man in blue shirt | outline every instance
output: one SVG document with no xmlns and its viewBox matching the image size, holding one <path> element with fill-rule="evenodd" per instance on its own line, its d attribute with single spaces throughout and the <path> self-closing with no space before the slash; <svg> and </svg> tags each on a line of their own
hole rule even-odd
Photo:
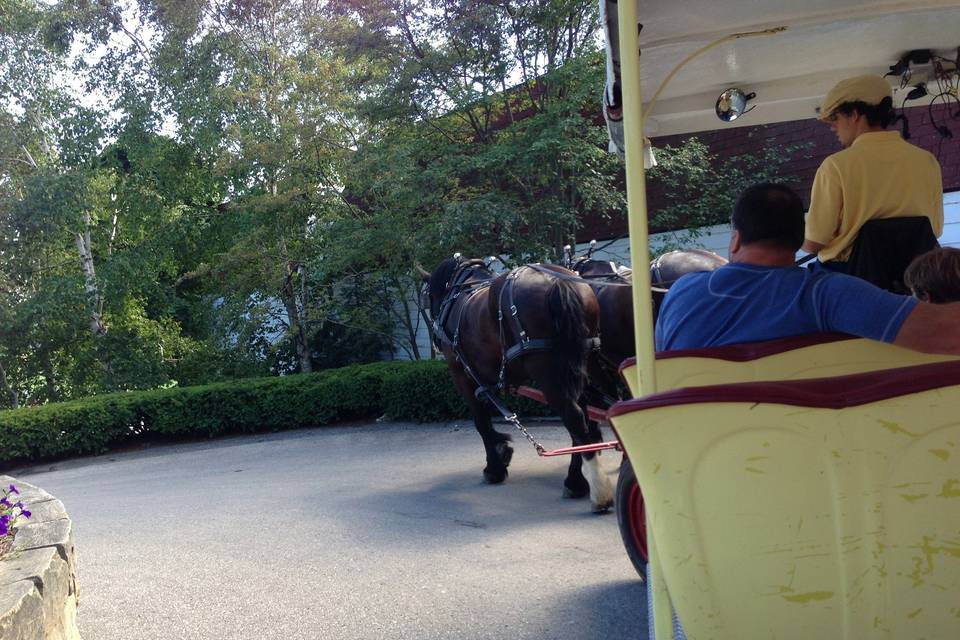
<svg viewBox="0 0 960 640">
<path fill-rule="evenodd" d="M 712 272 L 689 274 L 679 279 L 670 289 L 662 305 L 656 327 L 656 347 L 658 351 L 707 347 L 772 339 L 817 332 L 836 331 L 887 342 L 924 352 L 960 354 L 960 304 L 934 305 L 887 292 L 857 278 L 823 270 L 803 269 L 795 266 L 795 255 L 804 241 L 804 214 L 801 199 L 787 186 L 765 183 L 749 187 L 738 199 L 733 210 L 730 263 Z"/>
</svg>

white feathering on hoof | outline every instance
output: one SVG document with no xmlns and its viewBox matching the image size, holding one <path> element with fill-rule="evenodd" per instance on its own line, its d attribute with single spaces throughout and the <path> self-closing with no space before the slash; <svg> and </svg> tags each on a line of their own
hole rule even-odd
<svg viewBox="0 0 960 640">
<path fill-rule="evenodd" d="M 612 484 L 607 476 L 602 470 L 600 466 L 600 454 L 596 454 L 589 459 L 583 459 L 582 464 L 582 471 L 590 487 L 590 495 L 593 511 L 598 512 L 606 511 L 612 506 L 614 498 L 614 492 Z"/>
</svg>

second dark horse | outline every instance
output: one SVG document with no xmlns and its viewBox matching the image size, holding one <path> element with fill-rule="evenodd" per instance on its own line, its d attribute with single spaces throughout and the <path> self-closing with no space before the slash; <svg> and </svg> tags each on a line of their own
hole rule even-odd
<svg viewBox="0 0 960 640">
<path fill-rule="evenodd" d="M 532 379 L 561 418 L 575 446 L 601 441 L 601 435 L 597 427 L 589 428 L 579 402 L 586 380 L 587 355 L 598 346 L 599 308 L 591 287 L 564 268 L 551 265 L 528 265 L 496 276 L 483 261 L 455 258 L 444 260 L 431 274 L 420 270 L 426 286 L 435 342 L 445 356 L 455 384 L 465 398 L 486 451 L 485 481 L 492 483 L 504 482 L 512 455 L 511 436 L 493 429 L 488 398 L 503 389 Z M 564 484 L 564 494 L 571 497 L 590 496 L 593 511 L 605 511 L 613 502 L 613 487 L 607 475 L 601 471 L 597 454 L 573 455 Z"/>
<path fill-rule="evenodd" d="M 600 324 L 601 350 L 590 362 L 590 378 L 589 401 L 597 406 L 607 408 L 616 400 L 624 397 L 618 369 L 624 360 L 635 355 L 634 328 L 631 286 L 632 270 L 607 261 L 593 259 L 589 255 L 572 261 L 572 269 L 590 283 L 596 294 L 601 313 Z M 652 290 L 653 320 L 656 324 L 660 306 L 669 287 L 683 275 L 700 271 L 712 271 L 727 263 L 726 259 L 715 253 L 701 249 L 684 249 L 662 254 L 650 263 Z"/>
</svg>

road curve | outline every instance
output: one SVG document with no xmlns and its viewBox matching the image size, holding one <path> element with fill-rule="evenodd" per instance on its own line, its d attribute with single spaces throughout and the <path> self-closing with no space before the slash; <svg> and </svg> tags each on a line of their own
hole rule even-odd
<svg viewBox="0 0 960 640">
<path fill-rule="evenodd" d="M 540 459 L 520 440 L 506 483 L 495 487 L 482 483 L 482 446 L 470 423 L 345 426 L 161 446 L 16 470 L 13 474 L 58 496 L 73 519 L 80 558 L 80 630 L 85 640 L 381 639 L 610 640 L 646 638 L 645 593 L 621 546 L 614 515 L 591 515 L 588 502 L 561 499 L 561 484 L 568 458 Z M 567 444 L 566 432 L 554 425 L 538 425 L 532 431 L 550 447 Z M 606 453 L 602 460 L 612 475 L 619 463 L 619 454 Z"/>
</svg>

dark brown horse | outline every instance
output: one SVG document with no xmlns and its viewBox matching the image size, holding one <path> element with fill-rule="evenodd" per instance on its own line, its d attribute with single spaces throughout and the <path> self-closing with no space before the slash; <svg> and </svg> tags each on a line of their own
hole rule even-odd
<svg viewBox="0 0 960 640">
<path fill-rule="evenodd" d="M 626 359 L 635 355 L 634 326 L 631 287 L 631 270 L 611 262 L 592 259 L 588 255 L 572 262 L 572 269 L 590 283 L 597 297 L 600 310 L 601 351 L 590 362 L 590 403 L 603 407 L 622 396 L 623 389 L 619 375 L 619 366 Z M 700 271 L 712 271 L 727 263 L 726 259 L 714 253 L 700 249 L 688 249 L 664 253 L 650 263 L 653 303 L 653 321 L 656 322 L 660 306 L 668 288 L 684 274 Z M 599 392 L 603 397 L 594 397 Z"/>
<path fill-rule="evenodd" d="M 464 260 L 457 257 L 443 261 L 432 273 L 419 270 L 426 283 L 434 340 L 444 355 L 456 386 L 465 398 L 486 451 L 485 480 L 490 483 L 504 482 L 512 455 L 511 436 L 493 429 L 490 410 L 499 391 L 532 380 L 562 419 L 575 446 L 601 441 L 599 429 L 589 429 L 578 401 L 585 385 L 587 356 L 597 345 L 599 308 L 591 287 L 565 268 L 549 265 L 528 265 L 500 275 L 493 274 L 481 260 Z M 602 512 L 611 506 L 614 492 L 608 476 L 601 471 L 597 455 L 573 456 L 564 485 L 567 497 L 590 496 L 593 510 Z"/>
</svg>

